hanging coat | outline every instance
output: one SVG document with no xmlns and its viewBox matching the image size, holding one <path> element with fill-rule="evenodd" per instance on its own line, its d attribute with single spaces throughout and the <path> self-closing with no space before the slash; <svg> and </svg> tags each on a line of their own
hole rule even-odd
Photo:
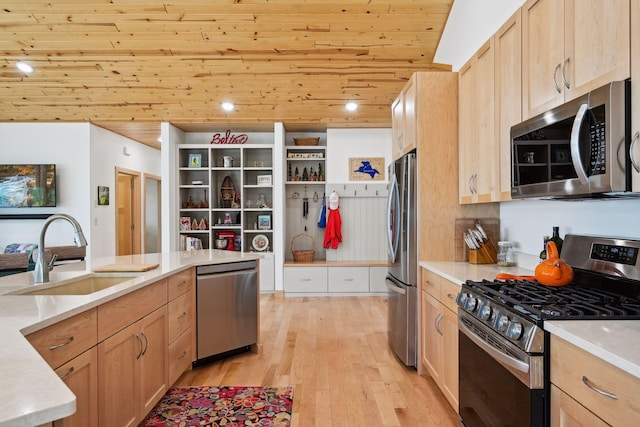
<svg viewBox="0 0 640 427">
<path fill-rule="evenodd" d="M 332 192 L 329 198 L 328 214 L 323 247 L 327 249 L 337 249 L 340 242 L 342 242 L 341 223 L 341 219 L 338 202 L 339 198 L 335 192 Z"/>
</svg>

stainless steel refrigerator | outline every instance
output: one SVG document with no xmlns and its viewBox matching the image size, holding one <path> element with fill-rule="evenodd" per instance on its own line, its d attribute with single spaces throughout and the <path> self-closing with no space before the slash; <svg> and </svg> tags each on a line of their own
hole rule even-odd
<svg viewBox="0 0 640 427">
<path fill-rule="evenodd" d="M 390 292 L 388 301 L 388 338 L 390 346 L 402 362 L 408 366 L 417 366 L 417 360 L 417 243 L 416 212 L 417 202 L 416 181 L 417 173 L 416 168 L 417 162 L 415 152 L 411 152 L 396 161 L 389 166 L 389 174 L 391 185 L 389 195 L 387 214 L 388 259 L 389 265 L 386 284 Z"/>
</svg>

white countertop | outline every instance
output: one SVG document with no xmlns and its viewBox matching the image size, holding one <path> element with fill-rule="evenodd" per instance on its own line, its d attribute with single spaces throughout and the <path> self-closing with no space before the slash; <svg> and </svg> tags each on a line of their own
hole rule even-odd
<svg viewBox="0 0 640 427">
<path fill-rule="evenodd" d="M 195 266 L 259 259 L 261 254 L 216 250 L 162 253 L 102 258 L 57 266 L 50 272 L 50 283 L 34 285 L 32 272 L 0 277 L 0 340 L 3 344 L 0 348 L 0 426 L 35 426 L 71 415 L 75 410 L 75 397 L 24 336 L 140 288 L 185 269 Z M 7 295 L 7 293 L 26 288 L 35 289 L 39 286 L 49 286 L 53 283 L 90 274 L 93 268 L 113 263 L 140 264 L 159 263 L 158 268 L 143 273 L 116 273 L 132 275 L 132 279 L 90 295 Z M 114 273 L 102 273 L 109 276 Z"/>
<path fill-rule="evenodd" d="M 630 374 L 640 378 L 640 321 L 636 320 L 617 321 L 613 320 L 590 321 L 586 320 L 558 320 L 544 322 L 544 329 L 551 333 L 604 360 Z M 497 273 L 508 273 L 516 275 L 533 275 L 533 271 L 517 267 L 500 267 L 495 264 L 476 265 L 463 262 L 422 261 L 419 265 L 455 283 L 461 284 L 470 279 L 476 281 L 484 279 L 493 280 Z"/>
</svg>

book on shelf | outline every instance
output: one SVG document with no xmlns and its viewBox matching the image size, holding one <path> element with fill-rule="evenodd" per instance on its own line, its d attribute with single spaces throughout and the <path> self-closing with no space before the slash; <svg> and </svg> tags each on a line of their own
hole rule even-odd
<svg viewBox="0 0 640 427">
<path fill-rule="evenodd" d="M 202 240 L 198 238 L 189 236 L 183 236 L 185 235 L 181 236 L 181 250 L 183 251 L 187 251 L 203 249 Z"/>
</svg>

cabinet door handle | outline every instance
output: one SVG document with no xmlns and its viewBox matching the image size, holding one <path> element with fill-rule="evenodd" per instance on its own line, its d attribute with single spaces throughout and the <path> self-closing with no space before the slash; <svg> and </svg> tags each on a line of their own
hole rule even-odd
<svg viewBox="0 0 640 427">
<path fill-rule="evenodd" d="M 305 282 L 309 282 L 312 280 L 309 278 L 302 278 L 301 281 Z"/>
<path fill-rule="evenodd" d="M 185 356 L 186 358 L 187 352 L 185 351 L 183 351 L 183 353 L 177 357 L 178 360 L 183 359 Z"/>
<path fill-rule="evenodd" d="M 136 359 L 138 359 L 142 356 L 143 352 L 143 349 L 144 345 L 142 339 L 139 335 L 136 334 L 135 336 L 138 341 L 140 345 L 140 349 L 138 355 L 137 353 Z"/>
<path fill-rule="evenodd" d="M 65 379 L 74 373 L 75 370 L 73 366 L 63 375 L 59 376 L 60 379 L 63 380 Z"/>
<path fill-rule="evenodd" d="M 348 282 L 352 282 L 355 280 L 352 278 L 345 278 L 344 281 Z"/>
<path fill-rule="evenodd" d="M 435 328 L 438 333 L 442 336 L 443 334 L 442 330 L 440 328 L 440 323 L 443 317 L 441 313 L 440 313 L 436 316 L 435 323 Z"/>
<path fill-rule="evenodd" d="M 72 335 L 66 342 L 50 346 L 49 349 L 50 350 L 55 350 L 65 346 L 73 342 L 74 341 L 74 337 Z"/>
<path fill-rule="evenodd" d="M 565 69 L 570 60 L 570 57 L 567 57 L 564 62 L 562 68 L 562 74 L 561 72 L 562 79 L 564 84 L 567 89 L 570 89 L 570 85 L 566 78 Z"/>
<path fill-rule="evenodd" d="M 455 301 L 456 299 L 456 295 L 451 295 L 453 294 L 449 293 L 447 294 L 447 298 L 448 298 Z"/>
<path fill-rule="evenodd" d="M 558 85 L 557 80 L 557 73 L 560 68 L 561 68 L 562 64 L 560 63 L 558 63 L 554 71 L 553 76 L 553 80 L 554 86 L 555 88 L 558 93 L 561 93 L 561 87 Z"/>
<path fill-rule="evenodd" d="M 186 283 L 186 281 L 182 280 L 184 281 L 182 281 L 175 286 L 179 287 L 184 286 Z"/>
<path fill-rule="evenodd" d="M 187 315 L 187 313 L 186 312 L 182 312 L 181 314 L 177 316 L 177 319 L 181 319 Z"/>
<path fill-rule="evenodd" d="M 468 187 L 471 194 L 473 194 L 473 190 L 472 183 L 473 177 L 474 175 L 472 174 L 469 179 L 468 183 Z"/>
<path fill-rule="evenodd" d="M 582 376 L 582 381 L 587 387 L 596 392 L 611 399 L 616 400 L 618 399 L 618 395 L 604 391 L 594 386 L 586 376 Z"/>
<path fill-rule="evenodd" d="M 144 355 L 146 352 L 148 348 L 148 341 L 147 337 L 143 331 L 142 330 L 141 335 L 144 339 L 144 348 L 141 355 Z"/>
</svg>

